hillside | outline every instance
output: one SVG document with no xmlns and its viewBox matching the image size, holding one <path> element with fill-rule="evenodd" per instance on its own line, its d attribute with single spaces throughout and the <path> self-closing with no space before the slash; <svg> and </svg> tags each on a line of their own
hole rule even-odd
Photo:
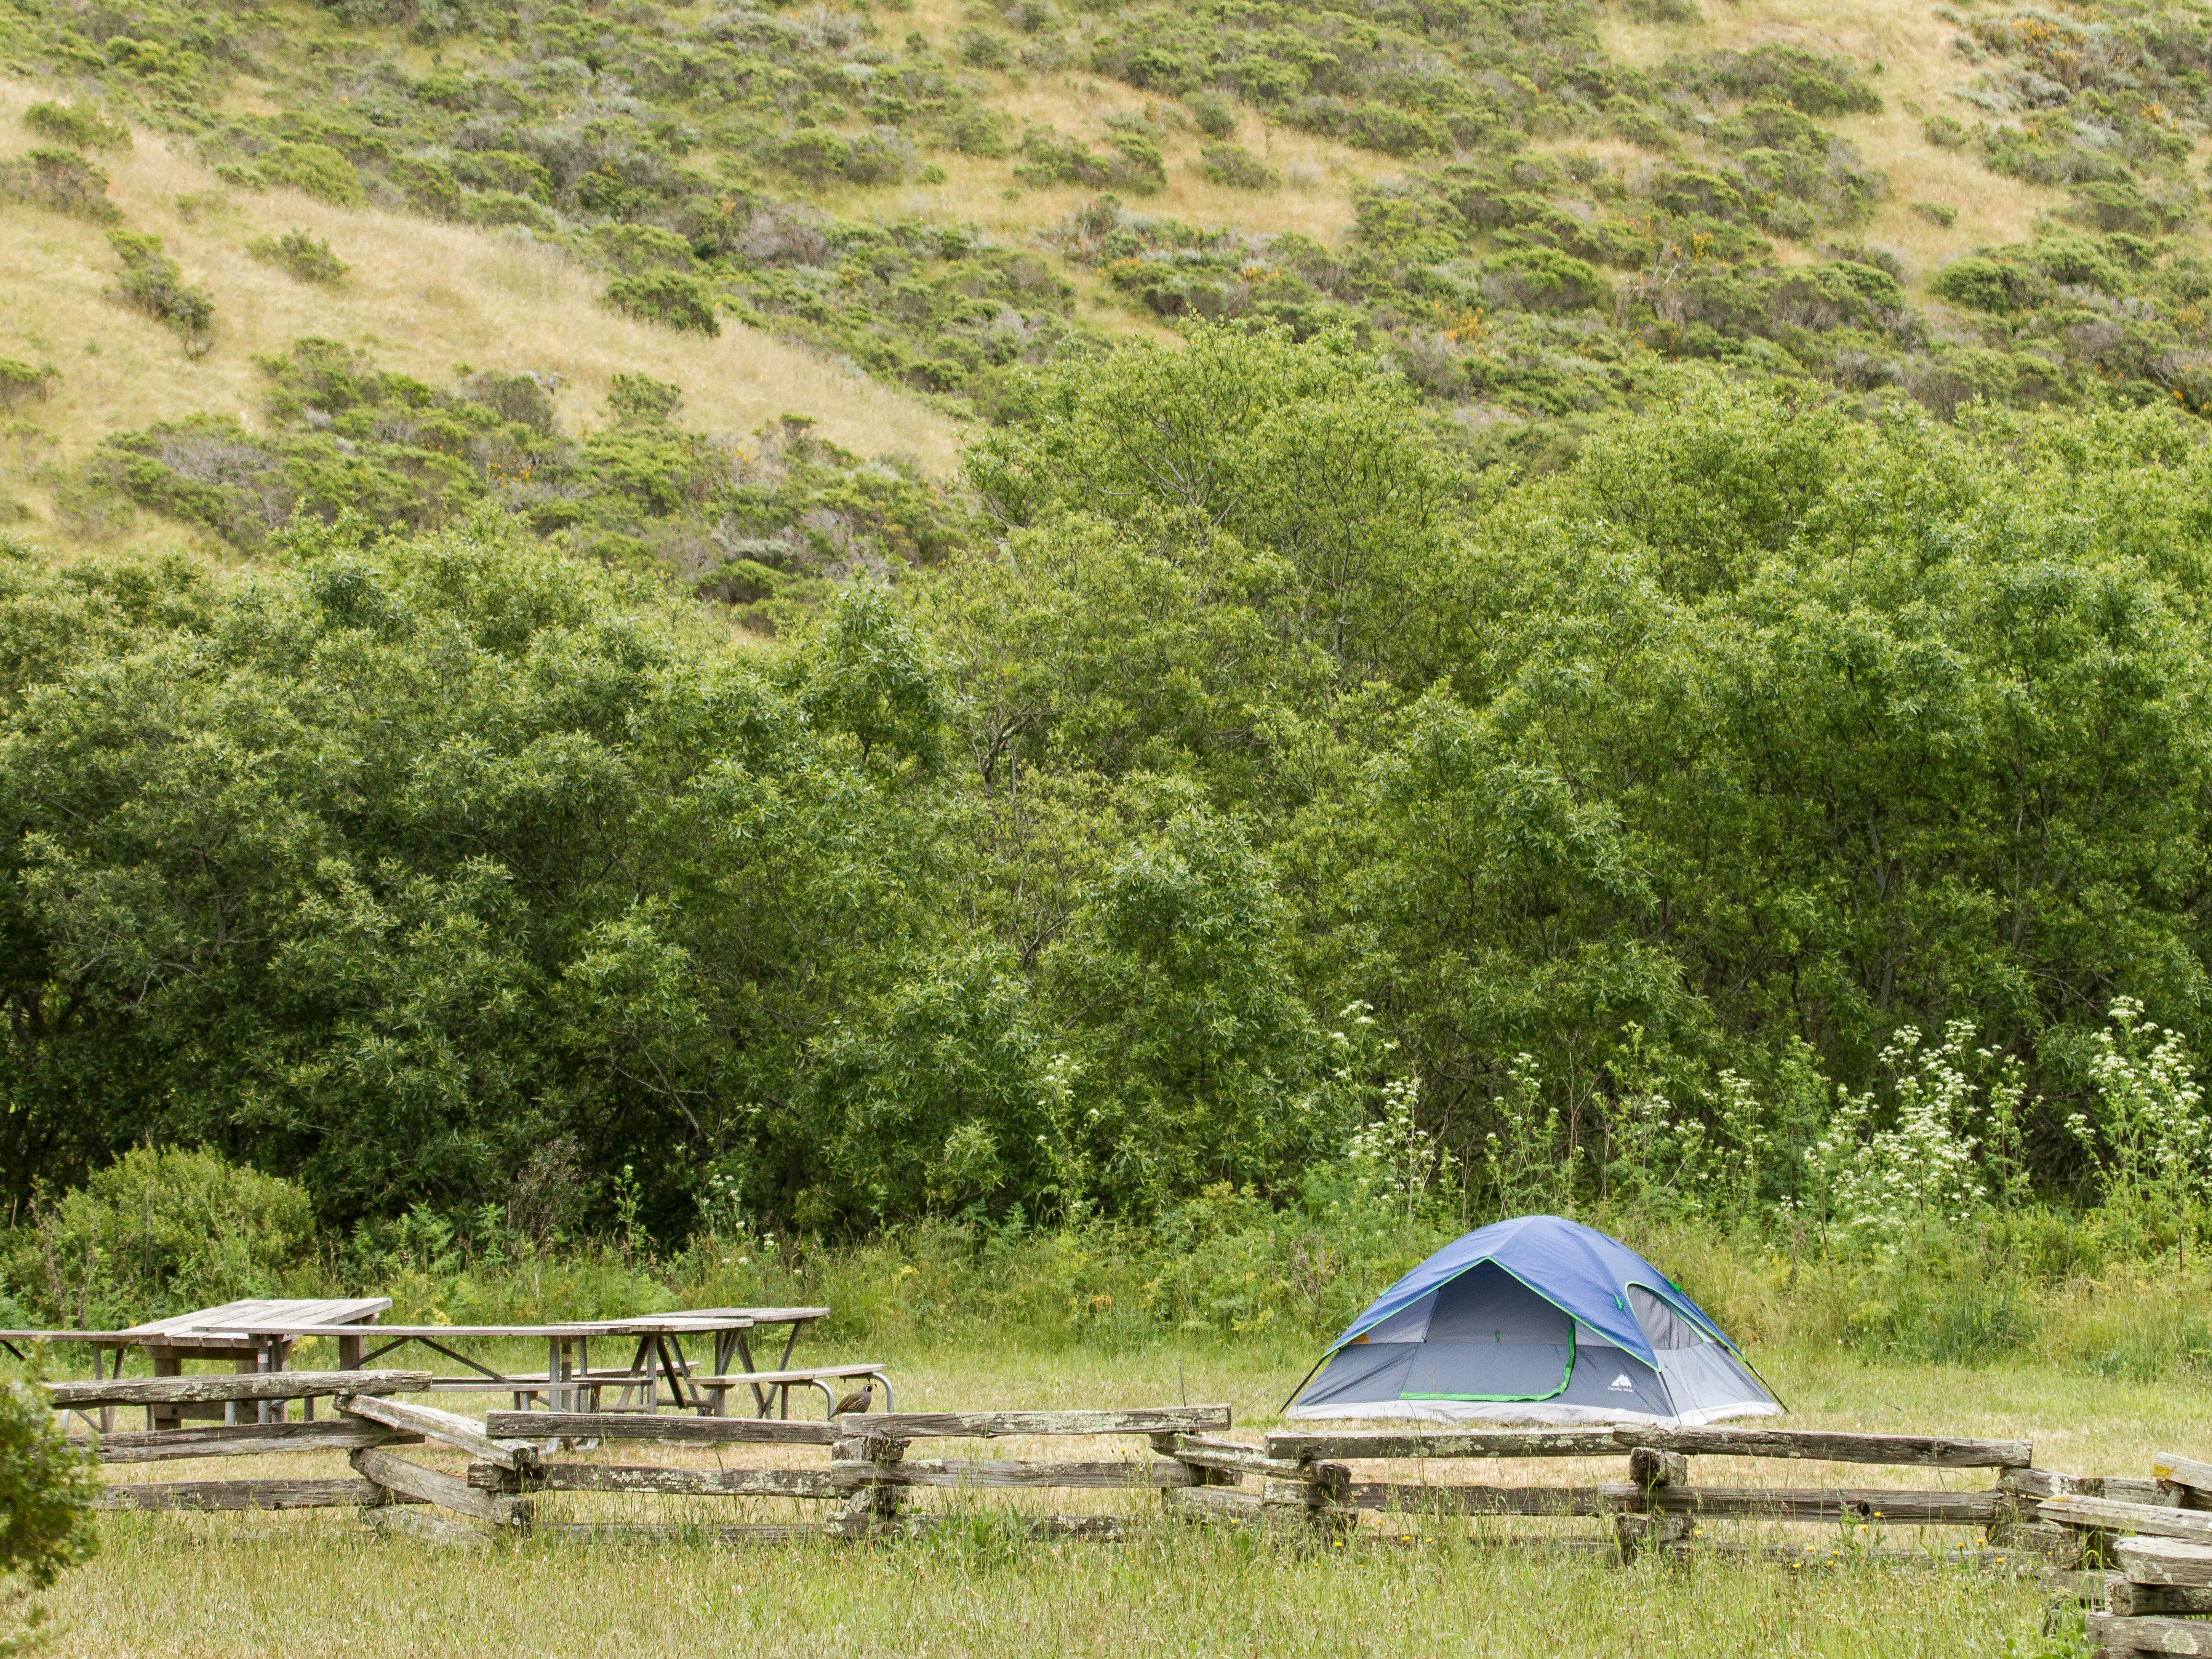
<svg viewBox="0 0 2212 1659">
<path fill-rule="evenodd" d="M 352 0 L 340 5 L 89 8 L 18 0 L 0 21 L 0 359 L 11 362 L 2 509 L 50 544 L 198 541 L 210 551 L 250 550 L 297 505 L 422 524 L 492 500 L 564 544 L 768 611 L 865 558 L 927 556 L 965 532 L 941 495 L 965 423 L 1006 414 L 1026 367 L 1197 315 L 1348 331 L 1395 358 L 1478 459 L 1549 465 L 1686 360 L 1928 404 L 2212 401 L 2203 301 L 2212 289 L 2199 198 L 2212 35 L 2196 10 L 2115 6 L 2045 11 L 1876 3 L 1379 4 L 1008 5 L 479 7 Z"/>
</svg>

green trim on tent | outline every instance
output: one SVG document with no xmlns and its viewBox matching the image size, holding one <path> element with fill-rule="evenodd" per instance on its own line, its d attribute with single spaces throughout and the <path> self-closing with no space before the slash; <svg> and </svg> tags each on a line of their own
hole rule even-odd
<svg viewBox="0 0 2212 1659">
<path fill-rule="evenodd" d="M 1441 1392 L 1401 1393 L 1397 1399 L 1406 1401 L 1454 1401 L 1474 1403 L 1533 1402 L 1555 1398 L 1568 1389 L 1578 1355 L 1578 1322 L 1569 1314 L 1569 1355 L 1559 1385 L 1548 1393 L 1538 1395 L 1489 1395 Z M 1500 1268 L 1542 1299 L 1540 1292 L 1534 1292 L 1508 1269 Z"/>
</svg>

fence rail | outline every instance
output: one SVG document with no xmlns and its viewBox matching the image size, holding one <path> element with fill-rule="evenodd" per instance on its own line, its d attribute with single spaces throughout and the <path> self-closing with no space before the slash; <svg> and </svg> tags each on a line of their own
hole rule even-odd
<svg viewBox="0 0 2212 1659">
<path fill-rule="evenodd" d="M 426 1371 L 238 1373 L 49 1385 L 57 1411 L 178 1404 L 243 1406 L 283 1417 L 289 1401 L 332 1400 L 331 1417 L 97 1434 L 80 1438 L 106 1464 L 343 1451 L 350 1468 L 341 1476 L 118 1483 L 101 1489 L 107 1510 L 219 1511 L 356 1508 L 380 1529 L 429 1542 L 476 1546 L 522 1532 L 562 1539 L 889 1537 L 929 1527 L 936 1516 L 908 1505 L 920 1492 L 1154 1491 L 1169 1516 L 1336 1536 L 1369 1515 L 1610 1519 L 1614 1538 L 1558 1540 L 1561 1548 L 1765 1558 L 1771 1547 L 1691 1540 L 1705 1519 L 1983 1529 L 1987 1549 L 1958 1559 L 2117 1565 L 2087 1628 L 2103 1656 L 2212 1652 L 2212 1463 L 2161 1453 L 2148 1476 L 2079 1476 L 2035 1468 L 2028 1442 L 1771 1428 L 1671 1427 L 1291 1429 L 1235 1440 L 1226 1405 L 1059 1411 L 906 1412 L 842 1415 L 829 1422 L 623 1413 L 491 1412 L 480 1420 L 400 1398 L 428 1387 Z M 814 1522 L 685 1524 L 540 1520 L 538 1498 L 557 1493 L 795 1500 L 824 1506 Z M 1978 1490 L 1699 1483 L 1696 1461 L 1717 1457 L 1949 1471 L 1995 1470 L 1995 1485 Z M 580 1444 L 801 1448 L 824 1460 L 803 1468 L 684 1468 L 570 1455 Z M 1617 1459 L 1626 1479 L 1484 1485 L 1464 1478 L 1488 1462 L 1566 1458 Z M 923 1443 L 1017 1437 L 1125 1442 L 1062 1458 L 908 1455 Z M 1045 1536 L 1120 1537 L 1123 1519 L 1105 1514 L 1025 1516 L 1020 1523 Z M 460 1474 L 417 1461 L 423 1447 L 463 1455 Z"/>
</svg>

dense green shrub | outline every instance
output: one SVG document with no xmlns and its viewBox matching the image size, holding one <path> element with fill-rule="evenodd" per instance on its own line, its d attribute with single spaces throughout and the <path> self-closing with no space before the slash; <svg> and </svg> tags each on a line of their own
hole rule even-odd
<svg viewBox="0 0 2212 1659">
<path fill-rule="evenodd" d="M 50 365 L 36 366 L 12 358 L 0 358 L 0 409 L 11 410 L 33 398 L 44 399 L 49 396 L 52 386 L 60 378 L 59 371 Z"/>
<path fill-rule="evenodd" d="M 1279 173 L 1240 146 L 1218 143 L 1205 147 L 1193 169 L 1214 183 L 1251 191 L 1274 188 L 1280 181 Z"/>
<path fill-rule="evenodd" d="M 33 133 L 86 149 L 128 150 L 133 143 L 129 126 L 95 106 L 74 102 L 66 106 L 47 101 L 33 102 L 24 112 L 22 124 Z"/>
<path fill-rule="evenodd" d="M 682 405 L 681 388 L 641 374 L 620 372 L 612 377 L 607 404 L 619 422 L 651 423 L 670 420 Z"/>
<path fill-rule="evenodd" d="M 662 270 L 617 278 L 609 284 L 604 297 L 609 305 L 634 317 L 683 331 L 699 331 L 713 338 L 720 333 L 713 290 L 702 279 L 679 272 Z"/>
<path fill-rule="evenodd" d="M 289 1182 L 234 1165 L 212 1152 L 135 1147 L 49 1206 L 35 1207 L 30 1224 L 6 1235 L 0 1275 L 42 1322 L 108 1329 L 243 1297 L 303 1293 L 313 1287 L 318 1235 L 307 1194 Z"/>
<path fill-rule="evenodd" d="M 1156 142 L 1139 131 L 1115 132 L 1103 154 L 1079 139 L 1063 137 L 1047 128 L 1033 126 L 1026 130 L 1019 152 L 1024 161 L 1015 168 L 1016 176 L 1039 187 L 1064 184 L 1125 190 L 1137 195 L 1155 193 L 1165 185 L 1164 167 Z"/>
<path fill-rule="evenodd" d="M 34 1589 L 50 1585 L 61 1571 L 89 1558 L 96 1547 L 94 1515 L 99 1482 L 92 1461 L 67 1442 L 56 1419 L 38 1391 L 21 1385 L 0 1383 L 0 1574 L 18 1573 Z"/>
<path fill-rule="evenodd" d="M 291 185 L 320 199 L 343 205 L 358 204 L 365 197 L 359 177 L 344 155 L 329 144 L 317 142 L 278 143 L 258 160 L 256 168 L 262 179 L 270 183 Z"/>
<path fill-rule="evenodd" d="M 185 283 L 179 264 L 164 253 L 159 236 L 119 229 L 109 232 L 109 241 L 122 265 L 122 278 L 115 295 L 131 307 L 179 331 L 189 356 L 201 356 L 212 348 L 213 296 L 205 289 Z"/>
<path fill-rule="evenodd" d="M 2033 303 L 2037 296 L 2031 275 L 2008 264 L 1977 255 L 1955 260 L 1935 274 L 1929 283 L 1929 291 L 1936 296 L 1969 309 L 1995 313 L 2014 312 Z"/>
<path fill-rule="evenodd" d="M 258 236 L 247 243 L 247 252 L 253 257 L 277 265 L 300 281 L 325 284 L 337 283 L 350 268 L 331 252 L 327 240 L 313 238 L 307 231 L 295 228 L 278 237 Z"/>
<path fill-rule="evenodd" d="M 0 158 L 0 201 L 21 203 L 101 221 L 112 221 L 119 216 L 117 208 L 105 198 L 107 178 L 100 168 L 72 151 L 38 148 L 18 158 Z"/>
<path fill-rule="evenodd" d="M 1535 311 L 1559 312 L 1582 310 L 1602 302 L 1607 289 L 1595 270 L 1585 262 L 1552 249 L 1538 248 L 1504 254 L 1486 262 L 1482 268 L 1482 285 L 1489 299 L 1502 306 Z"/>
<path fill-rule="evenodd" d="M 1236 131 L 1237 125 L 1237 112 L 1228 100 L 1217 94 L 1201 92 L 1187 100 L 1194 118 L 1201 131 L 1210 137 L 1225 140 Z"/>
</svg>

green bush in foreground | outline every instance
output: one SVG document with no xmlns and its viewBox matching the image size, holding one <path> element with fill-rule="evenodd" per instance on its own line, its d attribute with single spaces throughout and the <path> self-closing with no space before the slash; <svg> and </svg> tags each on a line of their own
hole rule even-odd
<svg viewBox="0 0 2212 1659">
<path fill-rule="evenodd" d="M 96 1484 L 90 1461 L 68 1443 L 43 1398 L 24 1386 L 0 1383 L 0 1574 L 18 1573 L 34 1589 L 50 1585 L 61 1571 L 91 1557 L 97 1541 L 92 1525 Z"/>
</svg>

